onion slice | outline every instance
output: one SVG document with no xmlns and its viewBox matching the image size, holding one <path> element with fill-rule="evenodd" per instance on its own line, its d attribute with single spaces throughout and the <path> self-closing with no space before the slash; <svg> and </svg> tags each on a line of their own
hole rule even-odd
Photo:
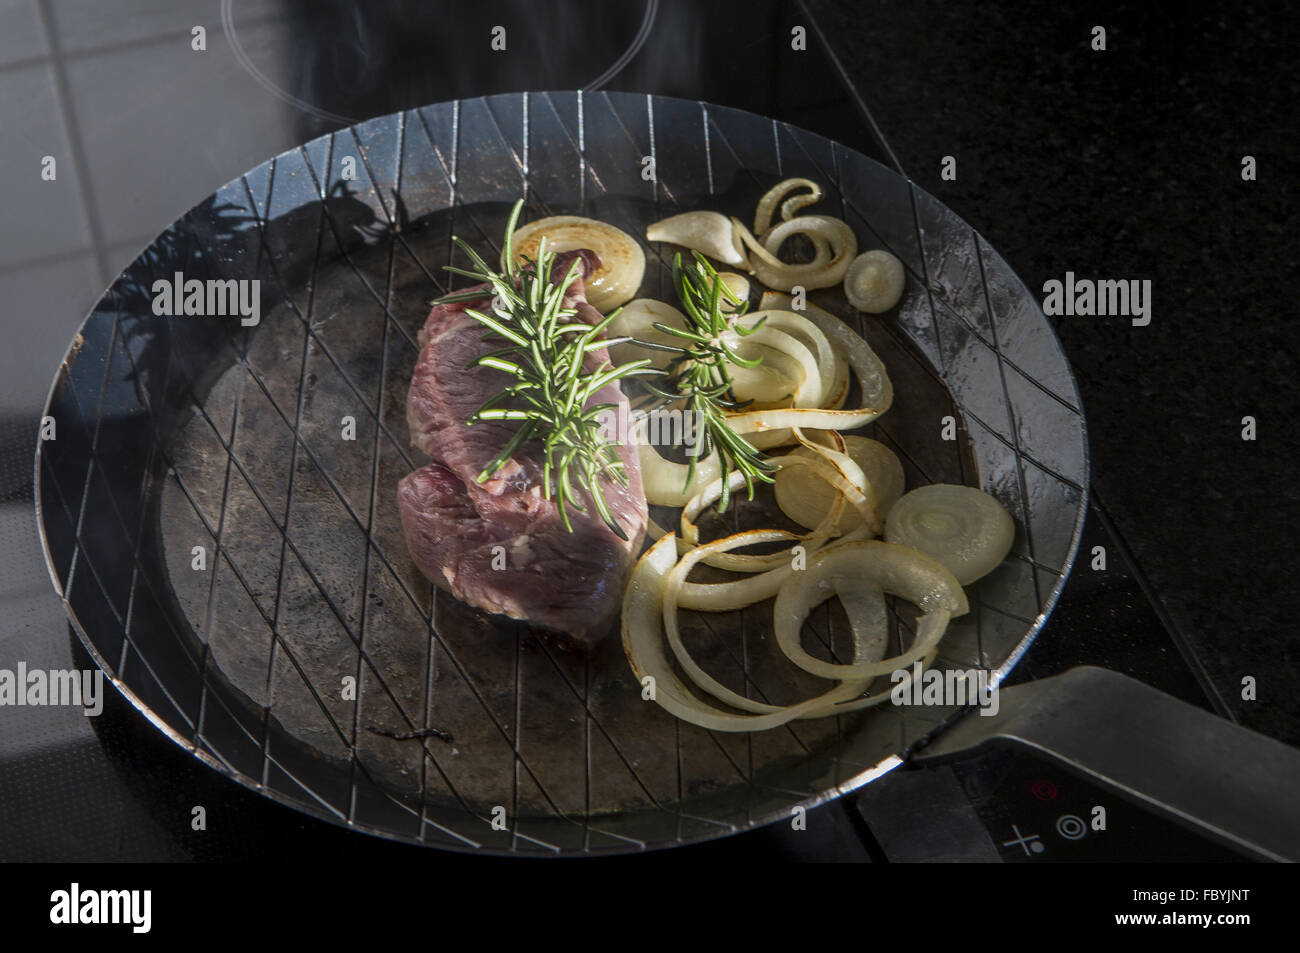
<svg viewBox="0 0 1300 953">
<path fill-rule="evenodd" d="M 644 491 L 648 502 L 653 505 L 680 507 L 686 505 L 701 487 L 718 479 L 721 473 L 721 465 L 716 452 L 697 460 L 694 478 L 687 482 L 690 471 L 689 465 L 669 460 L 660 455 L 644 438 L 643 433 L 638 432 L 637 449 Z"/>
<path fill-rule="evenodd" d="M 788 558 L 782 563 L 743 579 L 718 583 L 683 583 L 680 600 L 682 607 L 707 611 L 723 611 L 739 609 L 775 595 L 783 583 L 795 572 L 792 559 Z M 865 539 L 877 525 L 873 508 L 863 492 L 827 461 L 808 457 L 785 457 L 785 465 L 807 466 L 830 484 L 858 511 L 863 520 L 863 525 L 844 536 L 842 540 Z M 815 535 L 804 544 L 806 552 L 811 552 L 820 547 L 822 540 Z M 792 539 L 800 539 L 793 534 L 788 534 Z"/>
<path fill-rule="evenodd" d="M 839 370 L 836 351 L 825 333 L 816 324 L 800 314 L 786 310 L 770 309 L 750 313 L 744 317 L 750 327 L 762 321 L 761 331 L 779 332 L 800 343 L 804 349 L 815 352 L 816 368 L 815 375 L 819 383 L 812 403 L 806 404 L 795 403 L 795 406 L 827 407 L 835 398 Z"/>
<path fill-rule="evenodd" d="M 769 713 L 781 711 L 782 707 L 756 702 L 726 687 L 710 676 L 693 660 L 682 642 L 678 622 L 678 603 L 681 590 L 690 571 L 696 564 L 710 555 L 749 545 L 787 540 L 798 540 L 794 535 L 780 530 L 756 530 L 738 534 L 693 548 L 682 556 L 665 578 L 662 608 L 664 626 L 669 644 L 683 670 L 692 682 L 719 700 L 735 708 L 756 713 Z M 856 692 L 843 697 L 851 698 Z"/>
<path fill-rule="evenodd" d="M 624 305 L 609 327 L 606 333 L 609 338 L 629 337 L 655 344 L 677 347 L 682 345 L 682 339 L 661 330 L 654 325 L 659 324 L 683 330 L 686 326 L 686 319 L 680 310 L 667 303 L 647 298 L 637 298 Z M 610 346 L 609 351 L 612 360 L 618 364 L 637 359 L 649 359 L 653 367 L 666 368 L 675 356 L 672 352 L 656 349 L 648 349 L 629 341 Z"/>
<path fill-rule="evenodd" d="M 853 331 L 839 318 L 809 303 L 802 316 L 822 331 L 833 345 L 841 351 L 860 384 L 863 406 L 855 409 L 793 408 L 742 412 L 728 415 L 728 423 L 737 433 L 757 436 L 767 431 L 797 427 L 825 430 L 852 430 L 869 423 L 888 409 L 893 399 L 893 388 L 883 363 L 863 338 Z M 788 443 L 790 435 L 785 433 L 776 438 L 762 442 L 764 446 L 775 446 L 779 438 Z M 764 304 L 782 299 L 765 295 Z M 756 447 L 761 442 L 751 438 Z"/>
<path fill-rule="evenodd" d="M 790 178 L 779 183 L 767 192 L 760 200 L 756 209 L 753 232 L 756 236 L 763 237 L 770 230 L 772 215 L 778 203 L 781 203 L 782 220 L 788 221 L 800 210 L 816 203 L 823 197 L 823 190 L 817 183 L 805 178 Z M 810 190 L 808 195 L 794 196 L 780 202 L 789 192 L 798 188 L 806 188 Z"/>
<path fill-rule="evenodd" d="M 789 295 L 779 292 L 765 291 L 760 300 L 758 313 L 781 312 L 794 314 L 821 332 L 820 324 L 837 320 L 835 316 L 811 303 L 805 301 L 805 308 L 797 312 L 793 308 L 793 300 Z M 850 382 L 849 364 L 841 348 L 832 345 L 834 360 L 833 376 L 826 389 L 826 398 L 818 405 L 824 409 L 840 409 L 847 398 Z M 791 327 L 792 333 L 801 333 L 799 328 Z M 810 311 L 816 320 L 809 320 Z"/>
<path fill-rule="evenodd" d="M 653 698 L 661 707 L 680 719 L 714 731 L 741 732 L 765 730 L 799 719 L 823 717 L 877 705 L 892 695 L 892 689 L 862 697 L 877 675 L 843 678 L 836 687 L 797 704 L 781 707 L 754 701 L 723 686 L 701 669 L 684 648 L 677 625 L 677 590 L 692 566 L 688 558 L 677 560 L 674 538 L 665 535 L 647 550 L 632 572 L 622 608 L 622 645 L 634 674 L 643 687 L 653 686 Z M 803 614 L 794 625 L 796 646 L 804 615 L 827 595 L 823 583 L 833 581 L 849 617 L 853 644 L 852 663 L 837 668 L 865 671 L 905 669 L 905 683 L 911 680 L 910 663 L 920 660 L 924 666 L 934 657 L 949 616 L 966 611 L 961 587 L 953 585 L 952 598 L 920 596 L 920 603 L 926 610 L 911 649 L 894 659 L 882 660 L 886 617 L 884 591 L 839 564 L 842 557 L 820 560 L 816 579 L 804 571 L 785 590 Z M 698 557 L 790 535 L 775 529 L 738 534 L 694 550 Z M 709 694 L 746 714 L 729 712 L 697 697 L 675 672 L 663 649 L 665 629 L 673 652 L 684 672 Z M 907 588 L 899 579 L 916 581 L 915 571 L 890 572 L 885 566 L 880 577 L 892 588 Z M 914 553 L 896 558 L 903 561 L 926 558 Z"/>
<path fill-rule="evenodd" d="M 905 273 L 902 263 L 893 255 L 883 250 L 872 250 L 859 255 L 848 268 L 844 280 L 844 291 L 851 305 L 860 311 L 876 314 L 883 313 L 893 308 L 901 298 L 905 285 Z"/>
<path fill-rule="evenodd" d="M 699 530 L 696 521 L 701 513 L 721 496 L 722 482 L 720 478 L 703 489 L 685 506 L 681 515 L 679 549 L 684 554 L 700 543 Z M 749 572 L 766 570 L 791 562 L 792 554 L 789 549 L 762 555 L 738 554 L 726 552 L 707 557 L 704 561 L 713 567 L 740 572 Z M 831 503 L 823 520 L 808 534 L 795 537 L 797 545 L 803 545 L 807 551 L 817 547 L 824 541 L 837 534 L 836 527 L 846 499 L 846 493 L 834 491 Z M 728 490 L 735 491 L 745 484 L 744 474 L 735 469 L 728 477 Z M 792 461 L 788 456 L 769 458 L 770 463 L 783 467 L 788 463 L 801 470 L 802 458 Z M 829 474 L 818 474 L 823 481 L 829 482 Z"/>
<path fill-rule="evenodd" d="M 958 580 L 939 562 L 909 547 L 875 540 L 849 540 L 830 545 L 810 557 L 805 571 L 789 576 L 778 592 L 774 609 L 774 635 L 783 653 L 799 667 L 812 674 L 831 679 L 868 679 L 906 668 L 935 649 L 951 618 L 965 614 L 970 607 Z M 914 603 L 922 612 L 912 646 L 897 656 L 877 661 L 836 664 L 818 659 L 803 650 L 800 639 L 802 624 L 813 607 L 841 589 L 871 586 Z"/>
<path fill-rule="evenodd" d="M 725 293 L 722 298 L 722 309 L 724 313 L 733 312 L 749 301 L 751 284 L 748 278 L 736 272 L 720 272 L 719 276 L 726 290 L 739 305 L 733 304 L 733 300 L 728 300 Z"/>
<path fill-rule="evenodd" d="M 730 220 L 719 212 L 697 210 L 679 214 L 652 224 L 647 228 L 646 236 L 649 241 L 667 242 L 702 252 L 706 255 L 730 265 L 749 267 L 743 248 L 739 243 Z"/>
<path fill-rule="evenodd" d="M 903 494 L 905 478 L 901 463 L 896 455 L 885 445 L 864 436 L 849 435 L 842 437 L 848 458 L 862 471 L 875 512 L 883 519 L 891 508 Z M 823 481 L 814 479 L 810 471 L 796 467 L 784 467 L 775 476 L 774 494 L 777 504 L 786 516 L 809 529 L 820 526 L 835 502 L 842 497 Z M 832 449 L 803 446 L 792 450 L 791 456 L 805 456 L 819 452 L 824 456 L 837 452 Z M 845 514 L 837 524 L 841 531 L 855 528 L 861 523 L 857 514 Z"/>
<path fill-rule="evenodd" d="M 1009 552 L 1015 535 L 1015 524 L 1003 506 L 992 496 L 973 487 L 947 484 L 933 484 L 918 488 L 904 495 L 889 512 L 886 529 L 886 539 L 922 552 L 946 566 L 963 586 L 972 583 L 997 567 Z"/>
<path fill-rule="evenodd" d="M 744 327 L 758 329 L 743 337 L 735 330 L 724 333 L 723 340 L 731 350 L 748 359 L 760 358 L 763 362 L 754 368 L 732 367 L 733 391 L 738 400 L 752 402 L 751 410 L 765 410 L 791 406 L 823 408 L 842 405 L 847 392 L 847 363 L 822 330 L 801 315 L 786 310 L 768 309 L 745 314 Z"/>
<path fill-rule="evenodd" d="M 738 401 L 744 403 L 749 410 L 785 408 L 791 405 L 800 389 L 806 387 L 806 373 L 803 364 L 785 353 L 742 338 L 735 350 L 746 359 L 761 361 L 755 368 L 735 365 L 728 368 L 732 381 L 732 391 Z"/>
<path fill-rule="evenodd" d="M 622 614 L 622 643 L 635 677 L 644 686 L 648 677 L 653 679 L 655 701 L 668 712 L 683 720 L 710 730 L 733 732 L 758 731 L 780 726 L 798 718 L 816 718 L 835 713 L 840 703 L 854 704 L 854 698 L 866 689 L 867 682 L 845 682 L 820 695 L 797 704 L 759 714 L 734 714 L 699 699 L 676 674 L 663 649 L 666 579 L 677 561 L 675 539 L 667 534 L 650 547 L 634 567 L 625 595 Z M 854 661 L 859 662 L 868 658 L 867 644 L 856 635 L 862 627 L 854 627 Z M 758 540 L 735 542 L 735 536 L 717 544 L 747 545 Z M 759 531 L 760 535 L 780 531 Z M 745 701 L 751 707 L 760 703 Z"/>
<path fill-rule="evenodd" d="M 720 337 L 723 344 L 733 351 L 752 358 L 746 354 L 746 345 L 762 346 L 783 354 L 800 368 L 800 380 L 793 396 L 793 404 L 797 407 L 816 407 L 824 389 L 818 361 L 809 348 L 796 337 L 786 333 L 773 326 L 749 324 L 749 328 L 756 328 L 744 336 L 733 330 L 724 331 Z"/>
<path fill-rule="evenodd" d="M 833 286 L 841 281 L 850 263 L 857 254 L 857 238 L 844 220 L 820 215 L 803 215 L 789 219 L 770 229 L 761 242 L 737 219 L 732 219 L 735 232 L 751 253 L 750 269 L 767 286 L 790 292 L 797 284 L 809 290 Z M 795 234 L 804 234 L 813 239 L 818 252 L 814 261 L 806 263 L 787 263 L 776 256 L 784 241 Z M 827 243 L 832 257 L 827 261 L 821 246 L 816 244 L 819 239 Z"/>
<path fill-rule="evenodd" d="M 597 253 L 602 265 L 584 280 L 586 299 L 598 312 L 608 314 L 635 296 L 644 277 L 645 259 L 641 245 L 630 235 L 616 227 L 594 219 L 564 215 L 545 217 L 521 226 L 514 234 L 512 244 L 517 260 L 526 257 L 536 260 L 541 239 L 545 237 L 547 251 L 558 252 L 587 248 Z"/>
</svg>

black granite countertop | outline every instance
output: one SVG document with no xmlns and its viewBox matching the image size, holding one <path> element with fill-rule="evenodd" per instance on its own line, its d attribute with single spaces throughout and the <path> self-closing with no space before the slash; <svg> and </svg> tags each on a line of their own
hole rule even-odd
<svg viewBox="0 0 1300 953">
<path fill-rule="evenodd" d="M 1300 492 L 1290 474 L 1300 447 L 1300 389 L 1295 372 L 1298 272 L 1294 233 L 1297 209 L 1297 14 L 1284 4 L 1210 5 L 1115 3 L 1072 13 L 1044 0 L 1012 4 L 808 0 L 807 5 L 909 176 L 980 230 L 1034 290 L 1071 270 L 1081 277 L 1152 280 L 1152 321 L 1143 328 L 1117 317 L 1064 317 L 1053 320 L 1079 380 L 1088 421 L 1096 497 L 1112 517 L 1172 624 L 1200 657 L 1226 704 L 1244 724 L 1293 742 L 1300 738 L 1300 700 L 1295 691 L 1300 642 L 1288 602 L 1297 590 L 1294 527 L 1300 523 Z M 955 182 L 941 178 L 941 161 L 951 154 L 958 162 Z M 1257 679 L 1258 700 L 1242 700 L 1243 677 Z M 1093 26 L 1106 29 L 1106 51 L 1092 50 Z M 1257 420 L 1257 440 L 1242 440 L 1244 416 Z M 1257 179 L 1243 181 L 1242 159 L 1256 159 Z"/>
</svg>

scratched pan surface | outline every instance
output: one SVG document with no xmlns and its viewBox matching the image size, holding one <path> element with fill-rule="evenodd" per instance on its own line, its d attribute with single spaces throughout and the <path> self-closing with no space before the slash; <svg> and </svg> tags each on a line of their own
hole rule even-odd
<svg viewBox="0 0 1300 953">
<path fill-rule="evenodd" d="M 969 589 L 972 611 L 945 636 L 938 665 L 1007 672 L 1043 624 L 1072 564 L 1087 497 L 1087 445 L 1078 393 L 1055 336 L 1024 286 L 979 235 L 934 199 L 881 165 L 821 137 L 750 114 L 682 100 L 625 94 L 532 93 L 453 102 L 375 119 L 288 151 L 229 184 L 162 234 L 105 294 L 74 341 L 49 395 L 58 435 L 37 451 L 37 500 L 51 573 L 83 641 L 120 690 L 166 734 L 217 770 L 300 810 L 397 839 L 461 850 L 507 853 L 605 853 L 671 846 L 745 830 L 849 791 L 896 765 L 902 753 L 953 715 L 947 709 L 884 708 L 750 735 L 714 734 L 680 722 L 641 698 L 614 631 L 590 658 L 566 653 L 523 625 L 486 616 L 431 588 L 408 560 L 395 504 L 395 483 L 423 460 L 410 446 L 403 405 L 429 300 L 443 290 L 453 232 L 493 260 L 510 204 L 524 193 L 529 216 L 575 212 L 607 220 L 640 237 L 649 221 L 698 206 L 749 217 L 760 194 L 783 177 L 806 176 L 828 187 L 821 211 L 846 217 L 864 248 L 887 247 L 907 266 L 907 293 L 894 313 L 864 321 L 833 288 L 811 296 L 862 332 L 884 359 L 896 387 L 895 405 L 869 432 L 899 452 L 911 487 L 932 481 L 977 484 L 1001 499 L 1019 527 L 1013 552 L 999 569 Z M 825 686 L 787 665 L 771 644 L 765 603 L 740 613 L 693 617 L 686 628 L 707 668 L 737 691 L 785 704 Z M 261 323 L 244 328 L 237 317 L 155 317 L 154 281 L 175 276 L 260 281 Z M 810 651 L 836 659 L 848 648 L 839 607 L 825 605 L 811 619 Z M 663 250 L 650 245 L 643 295 L 669 298 Z M 907 644 L 913 617 L 901 606 L 891 619 L 893 648 Z M 751 521 L 775 526 L 769 499 L 752 508 Z M 957 440 L 941 439 L 947 415 L 958 423 Z"/>
</svg>

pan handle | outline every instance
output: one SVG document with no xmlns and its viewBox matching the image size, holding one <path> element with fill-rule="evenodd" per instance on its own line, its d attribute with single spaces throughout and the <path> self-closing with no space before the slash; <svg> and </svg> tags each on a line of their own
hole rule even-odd
<svg viewBox="0 0 1300 953">
<path fill-rule="evenodd" d="M 1300 751 L 1186 703 L 1117 672 L 1082 665 L 1055 676 L 999 690 L 999 713 L 989 716 L 968 714 L 910 757 L 915 764 L 926 764 L 961 759 L 993 745 L 1010 744 L 1027 748 L 1115 792 L 1253 858 L 1278 861 L 1300 861 L 1300 813 L 1295 796 L 1300 787 Z"/>
</svg>

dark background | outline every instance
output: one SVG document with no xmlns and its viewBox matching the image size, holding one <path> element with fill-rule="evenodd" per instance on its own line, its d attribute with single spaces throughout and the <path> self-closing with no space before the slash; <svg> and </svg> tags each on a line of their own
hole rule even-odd
<svg viewBox="0 0 1300 953">
<path fill-rule="evenodd" d="M 1079 382 L 1089 429 L 1095 494 L 1110 513 L 1173 624 L 1198 653 L 1226 704 L 1247 725 L 1298 743 L 1300 639 L 1290 604 L 1297 594 L 1295 528 L 1300 522 L 1300 491 L 1290 476 L 1300 456 L 1297 308 L 1297 104 L 1300 87 L 1294 56 L 1300 36 L 1295 8 L 1284 4 L 1089 4 L 1087 13 L 1044 1 L 1011 4 L 845 3 L 809 0 L 816 16 L 908 174 L 983 232 L 1034 291 L 1071 269 L 1078 276 L 1151 279 L 1154 300 L 1151 325 L 1135 329 L 1125 319 L 1070 317 L 1053 320 Z M 1249 674 L 1260 683 L 1257 702 L 1242 702 L 1240 680 Z M 958 157 L 957 181 L 940 181 L 940 159 Z M 1107 52 L 1090 50 L 1093 25 L 1107 28 Z M 1244 155 L 1257 158 L 1258 180 L 1241 180 Z M 1246 414 L 1259 422 L 1256 442 L 1240 439 Z"/>
<path fill-rule="evenodd" d="M 1063 603 L 1013 677 L 1045 676 L 1075 661 L 1096 661 L 1150 679 L 1162 665 L 1185 667 L 1220 712 L 1292 744 L 1300 742 L 1294 528 L 1300 524 L 1300 494 L 1292 471 L 1297 452 L 1295 191 L 1298 15 L 1285 5 L 1103 4 L 1078 13 L 1048 2 L 957 4 L 817 0 L 736 4 L 663 0 L 646 47 L 604 87 L 707 99 L 793 121 L 896 166 L 977 228 L 1034 290 L 1069 270 L 1082 277 L 1151 279 L 1153 322 L 1134 329 L 1124 317 L 1053 320 L 1078 378 L 1088 420 L 1096 500 L 1081 551 L 1101 534 L 1121 550 L 1113 574 L 1150 601 L 1151 625 L 1169 631 L 1174 648 L 1152 649 L 1145 630 L 1104 597 Z M 69 636 L 44 568 L 32 513 L 31 454 L 48 384 L 84 315 L 116 274 L 165 226 L 217 187 L 274 154 L 351 121 L 429 102 L 510 90 L 589 87 L 635 38 L 643 2 L 366 3 L 232 0 L 224 28 L 222 3 L 155 0 L 13 0 L 0 5 L 0 161 L 8 173 L 0 271 L 0 518 L 11 540 L 1 578 L 0 667 L 69 665 Z M 386 845 L 331 830 L 250 795 L 193 763 L 120 702 L 91 730 L 78 712 L 1 708 L 0 859 L 263 856 L 247 827 L 189 836 L 186 805 L 202 802 L 280 830 L 296 848 L 378 850 Z M 508 25 L 509 54 L 493 54 L 485 39 L 494 24 Z M 789 24 L 808 24 L 808 51 L 789 53 Z M 875 126 L 851 107 L 836 69 L 852 84 Z M 48 153 L 58 159 L 58 181 L 41 182 L 38 163 Z M 192 25 L 207 28 L 207 52 L 190 50 Z M 1089 49 L 1092 26 L 1106 26 L 1107 51 Z M 1258 701 L 1240 699 L 1242 676 L 1258 679 Z M 1257 158 L 1258 181 L 1241 181 L 1242 156 Z M 1258 440 L 1241 441 L 1242 416 L 1258 419 Z M 943 156 L 957 157 L 957 181 L 940 180 Z M 1081 564 L 1070 586 L 1091 586 Z"/>
</svg>

